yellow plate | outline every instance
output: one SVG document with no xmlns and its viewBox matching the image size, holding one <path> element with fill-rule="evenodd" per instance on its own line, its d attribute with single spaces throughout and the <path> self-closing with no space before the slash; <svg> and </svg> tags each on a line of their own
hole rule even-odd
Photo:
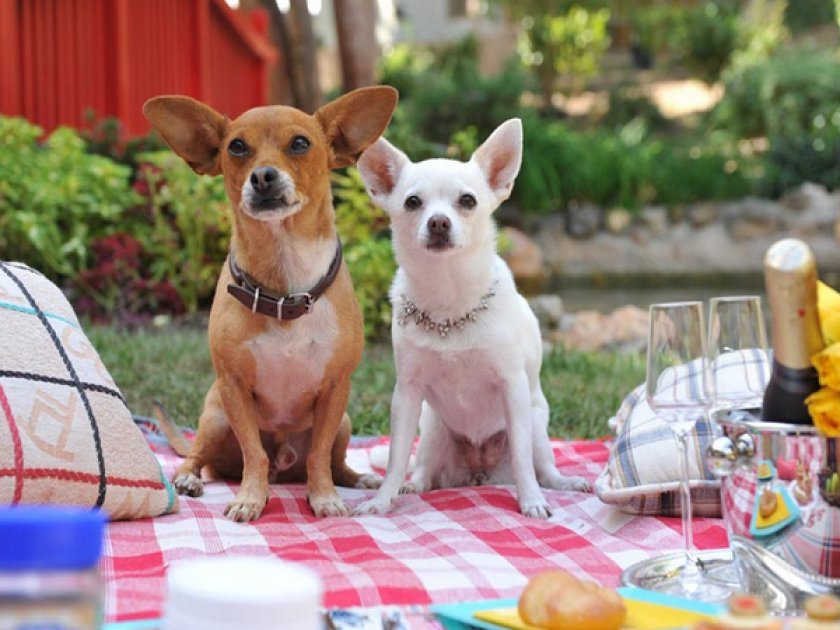
<svg viewBox="0 0 840 630">
<path fill-rule="evenodd" d="M 678 627 L 691 626 L 701 621 L 714 619 L 713 615 L 700 613 L 643 601 L 624 599 L 627 610 L 627 615 L 623 628 L 637 630 L 662 630 Z M 473 614 L 475 618 L 515 630 L 540 630 L 534 626 L 526 624 L 520 617 L 516 608 L 509 607 L 478 611 Z"/>
</svg>

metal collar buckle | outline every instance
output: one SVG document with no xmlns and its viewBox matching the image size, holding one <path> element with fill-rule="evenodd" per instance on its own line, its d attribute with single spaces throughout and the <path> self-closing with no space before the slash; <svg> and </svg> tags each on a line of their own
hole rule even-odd
<svg viewBox="0 0 840 630">
<path fill-rule="evenodd" d="M 277 318 L 282 319 L 282 307 L 287 304 L 292 307 L 298 306 L 302 303 L 304 307 L 304 313 L 309 314 L 312 310 L 314 302 L 311 294 L 307 292 L 297 293 L 285 296 L 279 301 L 277 312 Z"/>
</svg>

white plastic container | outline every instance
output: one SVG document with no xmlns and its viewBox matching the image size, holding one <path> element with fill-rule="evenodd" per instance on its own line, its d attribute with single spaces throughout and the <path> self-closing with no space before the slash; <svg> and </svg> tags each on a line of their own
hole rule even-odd
<svg viewBox="0 0 840 630">
<path fill-rule="evenodd" d="M 168 590 L 165 609 L 163 630 L 228 630 L 241 628 L 251 630 L 322 630 L 321 613 L 322 586 L 318 575 L 303 566 L 284 562 L 275 558 L 243 556 L 202 558 L 173 563 L 169 569 L 167 578 Z"/>
</svg>

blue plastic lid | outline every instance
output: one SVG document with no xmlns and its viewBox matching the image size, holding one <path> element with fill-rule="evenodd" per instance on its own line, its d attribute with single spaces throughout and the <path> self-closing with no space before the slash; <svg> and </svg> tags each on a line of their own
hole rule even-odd
<svg viewBox="0 0 840 630">
<path fill-rule="evenodd" d="M 62 570 L 85 569 L 93 567 L 98 563 L 102 551 L 104 530 L 107 518 L 103 512 L 84 508 L 45 506 L 13 506 L 0 509 L 0 571 L 35 570 Z"/>
</svg>

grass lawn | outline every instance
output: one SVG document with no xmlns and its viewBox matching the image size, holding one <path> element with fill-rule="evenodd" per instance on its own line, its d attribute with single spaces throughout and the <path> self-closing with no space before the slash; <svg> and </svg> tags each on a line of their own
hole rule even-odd
<svg viewBox="0 0 840 630">
<path fill-rule="evenodd" d="M 205 328 L 174 326 L 126 332 L 107 327 L 87 325 L 86 329 L 134 414 L 151 415 L 151 400 L 161 400 L 178 423 L 194 426 L 201 411 L 204 396 L 213 379 Z M 565 438 L 595 438 L 607 434 L 607 420 L 616 410 L 624 395 L 644 379 L 644 360 L 638 356 L 627 356 L 614 353 L 585 353 L 554 350 L 545 357 L 542 372 L 543 387 L 551 407 L 550 434 Z M 367 347 L 361 364 L 354 374 L 349 410 L 356 435 L 388 434 L 390 400 L 395 378 L 390 345 L 382 344 Z"/>
</svg>

